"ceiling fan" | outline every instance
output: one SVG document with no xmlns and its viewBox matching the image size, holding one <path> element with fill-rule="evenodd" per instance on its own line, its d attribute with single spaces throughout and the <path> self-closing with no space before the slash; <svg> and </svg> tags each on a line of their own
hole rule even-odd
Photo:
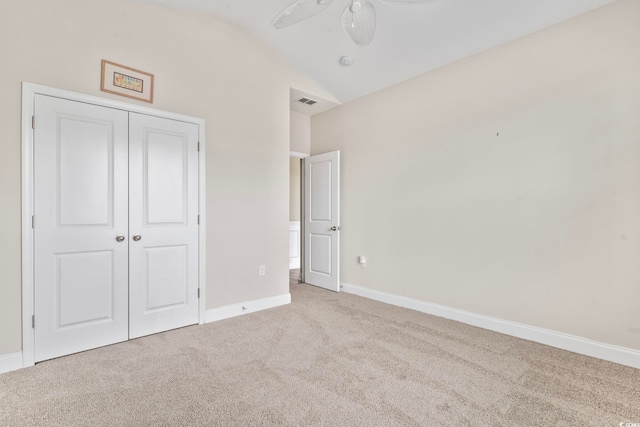
<svg viewBox="0 0 640 427">
<path fill-rule="evenodd" d="M 375 8 L 371 2 L 367 0 L 351 0 L 343 12 L 341 18 L 341 25 L 346 34 L 357 44 L 362 45 L 368 45 L 373 39 L 376 26 L 376 12 Z M 280 12 L 271 22 L 271 26 L 277 29 L 284 28 L 298 23 L 305 20 L 326 9 L 332 4 L 333 0 L 296 0 Z M 389 5 L 408 6 L 425 4 L 433 0 L 379 0 L 381 3 Z"/>
</svg>

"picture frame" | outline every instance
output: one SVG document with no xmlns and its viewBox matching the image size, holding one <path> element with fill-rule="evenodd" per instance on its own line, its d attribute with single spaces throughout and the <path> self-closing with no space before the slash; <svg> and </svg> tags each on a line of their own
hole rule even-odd
<svg viewBox="0 0 640 427">
<path fill-rule="evenodd" d="M 153 103 L 154 85 L 154 75 L 146 72 L 106 60 L 102 60 L 101 69 L 101 91 L 118 95 L 150 103 Z"/>
</svg>

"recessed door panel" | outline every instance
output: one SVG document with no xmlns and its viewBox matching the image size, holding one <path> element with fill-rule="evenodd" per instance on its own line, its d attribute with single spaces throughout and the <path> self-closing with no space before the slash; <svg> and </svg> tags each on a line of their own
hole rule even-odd
<svg viewBox="0 0 640 427">
<path fill-rule="evenodd" d="M 198 125 L 131 113 L 130 118 L 129 158 L 130 176 L 129 190 L 130 198 L 130 276 L 129 324 L 130 339 L 197 323 L 198 315 Z"/>
<path fill-rule="evenodd" d="M 331 263 L 332 253 L 332 236 L 324 234 L 310 234 L 310 257 L 311 263 L 310 268 L 311 272 L 330 276 L 332 273 Z"/>
<path fill-rule="evenodd" d="M 35 95 L 36 128 L 34 134 L 34 165 L 35 227 L 34 231 L 35 287 L 35 360 L 40 361 L 126 340 L 128 336 L 128 250 L 126 241 L 118 242 L 115 236 L 128 234 L 128 166 L 128 113 L 118 110 L 45 96 Z"/>
<path fill-rule="evenodd" d="M 315 163 L 310 163 L 310 187 L 313 197 L 310 201 L 310 221 L 314 222 L 325 221 L 332 221 L 332 161 L 328 160 Z"/>
<path fill-rule="evenodd" d="M 113 274 L 113 251 L 99 251 L 93 252 L 57 254 L 57 271 L 58 327 L 81 326 L 96 322 L 112 321 L 114 316 L 113 298 L 115 286 Z"/>
<path fill-rule="evenodd" d="M 152 311 L 173 308 L 187 303 L 188 286 L 187 267 L 187 257 L 188 253 L 186 245 L 149 248 L 145 249 L 146 275 L 147 280 L 146 287 L 146 294 L 147 300 L 145 313 Z"/>
<path fill-rule="evenodd" d="M 60 114 L 58 118 L 57 152 L 58 196 L 59 226 L 108 226 L 112 225 L 113 203 L 113 156 L 114 152 L 113 123 L 105 120 L 89 120 L 85 118 Z"/>
<path fill-rule="evenodd" d="M 144 193 L 147 224 L 160 225 L 184 225 L 187 208 L 187 164 L 188 134 L 180 133 L 169 133 L 156 130 L 146 129 L 143 134 L 144 140 L 144 169 L 146 189 Z"/>
</svg>

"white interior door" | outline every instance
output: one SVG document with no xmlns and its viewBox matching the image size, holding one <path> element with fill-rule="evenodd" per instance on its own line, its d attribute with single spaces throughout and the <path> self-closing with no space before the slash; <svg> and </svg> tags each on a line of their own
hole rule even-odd
<svg viewBox="0 0 640 427">
<path fill-rule="evenodd" d="M 130 263 L 129 336 L 133 338 L 198 323 L 198 126 L 194 124 L 130 113 L 129 135 L 130 183 Z"/>
<path fill-rule="evenodd" d="M 340 237 L 340 151 L 335 151 L 305 158 L 305 189 L 304 193 L 305 249 L 305 282 L 317 286 L 338 292 L 340 287 L 339 275 L 340 271 L 339 261 Z"/>
<path fill-rule="evenodd" d="M 35 324 L 35 362 L 114 343 L 128 339 L 128 250 L 127 245 L 128 225 L 127 188 L 128 112 L 91 105 L 37 94 L 35 101 L 36 128 L 34 132 L 34 153 L 35 159 L 34 194 Z"/>
</svg>

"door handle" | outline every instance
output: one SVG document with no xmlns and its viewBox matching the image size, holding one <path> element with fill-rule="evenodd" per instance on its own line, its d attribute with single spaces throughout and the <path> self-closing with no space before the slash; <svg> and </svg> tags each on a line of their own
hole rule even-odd
<svg viewBox="0 0 640 427">
<path fill-rule="evenodd" d="M 116 240 L 117 242 L 121 242 L 125 240 L 125 236 L 119 235 L 117 237 L 116 235 Z"/>
<path fill-rule="evenodd" d="M 141 236 L 141 235 L 136 234 L 134 235 L 133 236 L 133 240 L 136 241 L 140 241 L 142 237 Z"/>
<path fill-rule="evenodd" d="M 334 226 L 329 229 L 332 231 L 337 231 L 341 230 L 341 227 L 337 226 L 339 227 Z"/>
</svg>

